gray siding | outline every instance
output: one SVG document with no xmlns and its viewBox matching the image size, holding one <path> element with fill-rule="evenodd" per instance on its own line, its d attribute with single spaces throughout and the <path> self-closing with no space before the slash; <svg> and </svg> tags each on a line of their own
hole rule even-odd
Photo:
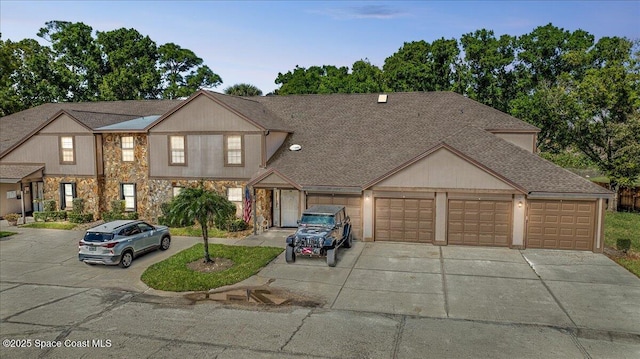
<svg viewBox="0 0 640 359">
<path fill-rule="evenodd" d="M 72 135 L 75 139 L 75 158 L 76 162 L 74 165 L 60 164 L 59 152 L 59 134 L 39 134 L 32 137 L 20 146 L 7 155 L 2 160 L 3 163 L 45 163 L 45 171 L 47 175 L 55 174 L 76 175 L 95 175 L 95 154 L 94 135 L 86 134 L 81 134 L 65 133 L 60 135 Z"/>
<path fill-rule="evenodd" d="M 495 133 L 496 136 L 501 138 L 526 150 L 531 153 L 533 153 L 535 149 L 535 141 L 536 133 Z"/>
<path fill-rule="evenodd" d="M 165 132 L 183 132 L 206 131 L 259 131 L 260 129 L 206 96 L 200 96 L 195 98 L 172 114 L 150 129 L 150 133 Z"/>
<path fill-rule="evenodd" d="M 266 159 L 269 160 L 274 153 L 278 150 L 285 140 L 288 134 L 289 133 L 283 132 L 270 132 L 266 137 Z"/>
<path fill-rule="evenodd" d="M 187 155 L 187 166 L 169 166 L 168 135 L 164 134 L 151 134 L 149 137 L 150 155 L 150 177 L 203 178 L 215 178 L 248 179 L 258 170 L 261 163 L 261 134 L 250 134 L 244 135 L 244 167 L 224 167 L 224 153 L 223 134 L 202 134 L 198 135 L 192 134 L 186 135 Z"/>
</svg>

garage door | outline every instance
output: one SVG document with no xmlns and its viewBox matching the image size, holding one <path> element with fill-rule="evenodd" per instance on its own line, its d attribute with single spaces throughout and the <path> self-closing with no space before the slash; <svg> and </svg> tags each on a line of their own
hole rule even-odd
<svg viewBox="0 0 640 359">
<path fill-rule="evenodd" d="M 527 230 L 527 248 L 591 250 L 593 245 L 594 235 L 596 202 L 547 200 L 530 200 L 529 204 Z"/>
<path fill-rule="evenodd" d="M 355 239 L 362 240 L 362 215 L 361 196 L 342 196 L 320 195 L 307 195 L 307 207 L 318 204 L 329 204 L 344 205 L 351 222 Z"/>
<path fill-rule="evenodd" d="M 483 246 L 509 246 L 511 239 L 511 224 L 512 202 L 508 201 L 482 200 L 458 200 L 451 199 L 448 203 L 448 244 Z"/>
<path fill-rule="evenodd" d="M 417 242 L 433 242 L 434 234 L 434 199 L 407 199 L 385 198 L 377 198 L 375 201 L 375 228 L 374 237 L 375 241 L 394 241 Z"/>
</svg>

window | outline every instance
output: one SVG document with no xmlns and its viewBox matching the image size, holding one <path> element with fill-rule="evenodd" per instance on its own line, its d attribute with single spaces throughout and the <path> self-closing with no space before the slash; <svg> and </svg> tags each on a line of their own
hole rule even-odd
<svg viewBox="0 0 640 359">
<path fill-rule="evenodd" d="M 242 200 L 243 189 L 241 188 L 228 188 L 227 193 L 228 196 L 228 200 L 236 205 L 236 216 L 241 216 L 242 214 L 243 203 Z"/>
<path fill-rule="evenodd" d="M 225 165 L 236 166 L 243 166 L 243 137 L 239 135 L 230 135 L 225 137 L 225 151 L 226 155 L 225 160 Z"/>
<path fill-rule="evenodd" d="M 60 183 L 60 209 L 72 209 L 73 205 L 73 200 L 76 196 L 76 187 L 75 183 Z"/>
<path fill-rule="evenodd" d="M 70 136 L 61 136 L 60 139 L 60 162 L 63 164 L 74 164 L 75 162 L 74 139 L 74 137 Z"/>
<path fill-rule="evenodd" d="M 173 188 L 172 186 L 172 191 L 173 197 L 177 197 L 181 192 L 183 188 L 184 187 L 180 187 L 174 186 Z"/>
<path fill-rule="evenodd" d="M 232 202 L 242 202 L 242 188 L 229 188 L 228 191 L 228 200 Z"/>
<path fill-rule="evenodd" d="M 122 160 L 124 162 L 130 162 L 134 161 L 134 140 L 133 136 L 125 136 L 121 138 Z"/>
<path fill-rule="evenodd" d="M 125 201 L 125 211 L 136 211 L 136 184 L 128 184 L 124 183 L 126 184 L 121 184 L 121 199 Z"/>
<path fill-rule="evenodd" d="M 169 136 L 169 149 L 170 165 L 186 165 L 186 160 L 185 143 L 186 141 L 184 136 Z"/>
</svg>

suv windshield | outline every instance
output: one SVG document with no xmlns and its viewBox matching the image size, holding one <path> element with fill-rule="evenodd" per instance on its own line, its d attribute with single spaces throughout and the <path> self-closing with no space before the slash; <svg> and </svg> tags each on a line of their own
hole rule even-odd
<svg viewBox="0 0 640 359">
<path fill-rule="evenodd" d="M 91 232 L 87 232 L 85 235 L 84 240 L 86 242 L 104 242 L 112 240 L 114 236 L 113 235 L 112 233 Z"/>
<path fill-rule="evenodd" d="M 328 225 L 332 226 L 335 225 L 335 221 L 334 217 L 330 215 L 318 214 L 303 214 L 301 219 L 300 224 L 311 225 Z"/>
</svg>

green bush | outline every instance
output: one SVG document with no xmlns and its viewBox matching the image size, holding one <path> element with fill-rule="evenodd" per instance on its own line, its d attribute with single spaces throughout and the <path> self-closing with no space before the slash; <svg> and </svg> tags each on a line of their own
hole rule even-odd
<svg viewBox="0 0 640 359">
<path fill-rule="evenodd" d="M 238 218 L 228 222 L 228 227 L 227 231 L 230 232 L 236 232 L 245 230 L 248 228 L 248 224 L 242 219 Z"/>
<path fill-rule="evenodd" d="M 41 212 L 34 212 L 34 220 L 37 221 L 42 221 L 46 222 L 53 221 L 61 221 L 66 220 L 68 211 L 43 211 Z M 55 202 L 54 200 L 54 204 L 55 206 Z"/>
<path fill-rule="evenodd" d="M 74 214 L 80 214 L 84 213 L 84 199 L 82 198 L 74 198 L 72 201 L 72 207 L 73 205 L 71 212 Z"/>
<path fill-rule="evenodd" d="M 68 220 L 73 223 L 88 223 L 94 221 L 93 214 L 85 214 L 69 213 L 68 216 Z"/>
<path fill-rule="evenodd" d="M 43 207 L 44 211 L 42 212 L 55 212 L 57 209 L 56 201 L 54 200 L 44 200 L 43 203 Z"/>
<path fill-rule="evenodd" d="M 111 206 L 111 212 L 114 213 L 124 213 L 125 211 L 126 202 L 123 200 L 114 200 L 110 202 Z"/>
<path fill-rule="evenodd" d="M 627 238 L 618 238 L 616 241 L 616 245 L 617 249 L 622 251 L 626 254 L 629 250 L 631 246 L 631 240 Z"/>
</svg>

